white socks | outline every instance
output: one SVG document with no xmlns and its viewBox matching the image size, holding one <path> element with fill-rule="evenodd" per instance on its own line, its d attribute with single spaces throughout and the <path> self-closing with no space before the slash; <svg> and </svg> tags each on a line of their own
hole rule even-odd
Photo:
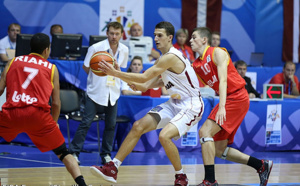
<svg viewBox="0 0 300 186">
<path fill-rule="evenodd" d="M 114 164 L 116 167 L 118 169 L 122 163 L 121 161 L 115 158 L 113 158 L 112 162 L 113 160 Z"/>
<path fill-rule="evenodd" d="M 175 171 L 175 174 L 184 174 L 183 167 L 181 170 L 177 171 Z"/>
</svg>

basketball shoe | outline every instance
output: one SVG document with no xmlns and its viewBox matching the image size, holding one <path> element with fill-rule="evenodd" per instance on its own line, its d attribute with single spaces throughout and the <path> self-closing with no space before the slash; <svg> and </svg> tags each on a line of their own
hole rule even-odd
<svg viewBox="0 0 300 186">
<path fill-rule="evenodd" d="M 273 161 L 269 160 L 261 160 L 262 162 L 262 167 L 257 171 L 259 175 L 260 181 L 260 186 L 266 186 L 268 182 L 268 179 L 272 169 L 273 163 Z"/>
<path fill-rule="evenodd" d="M 216 179 L 214 183 L 212 183 L 206 180 L 202 180 L 204 181 L 197 186 L 218 186 L 218 181 L 217 183 Z"/>
<path fill-rule="evenodd" d="M 186 174 L 177 174 L 176 173 L 175 178 L 174 186 L 188 186 L 188 180 Z"/>
<path fill-rule="evenodd" d="M 92 174 L 98 177 L 102 178 L 107 181 L 114 183 L 117 183 L 117 175 L 118 171 L 113 162 L 111 161 L 102 166 L 94 166 L 90 167 L 90 172 L 91 170 Z"/>
</svg>

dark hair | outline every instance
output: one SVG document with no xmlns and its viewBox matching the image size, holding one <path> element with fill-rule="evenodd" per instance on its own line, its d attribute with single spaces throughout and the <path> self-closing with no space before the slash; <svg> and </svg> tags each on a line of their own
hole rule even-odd
<svg viewBox="0 0 300 186">
<path fill-rule="evenodd" d="M 53 35 L 52 30 L 53 29 L 56 27 L 60 27 L 63 32 L 63 29 L 62 25 L 58 24 L 53 24 L 50 29 L 50 34 Z"/>
<path fill-rule="evenodd" d="M 235 62 L 235 67 L 236 69 L 238 65 L 243 66 L 247 66 L 247 63 L 246 62 L 242 60 L 239 60 Z"/>
<path fill-rule="evenodd" d="M 111 22 L 107 24 L 107 32 L 108 32 L 110 27 L 113 27 L 115 29 L 121 29 L 121 33 L 125 32 L 124 31 L 122 24 L 118 22 Z"/>
<path fill-rule="evenodd" d="M 49 36 L 43 33 L 36 33 L 38 34 L 34 34 L 33 37 L 32 37 L 30 42 L 31 52 L 35 53 L 42 54 L 45 49 L 50 47 L 50 41 Z"/>
<path fill-rule="evenodd" d="M 132 72 L 131 68 L 130 68 L 132 64 L 135 59 L 141 60 L 141 61 L 143 65 L 143 61 L 142 57 L 138 56 L 134 56 L 132 60 L 131 61 L 129 68 L 128 67 L 127 72 Z"/>
<path fill-rule="evenodd" d="M 212 41 L 211 37 L 212 39 L 211 34 L 212 36 L 211 31 L 209 28 L 205 27 L 196 27 L 198 28 L 194 28 L 193 31 L 193 32 L 197 31 L 201 38 L 202 37 L 206 37 L 208 40 L 208 44 L 211 45 L 211 39 Z"/>
<path fill-rule="evenodd" d="M 284 65 L 284 68 L 286 68 L 287 64 L 291 64 L 295 66 L 296 66 L 295 63 L 294 63 L 291 61 L 286 61 Z"/>
<path fill-rule="evenodd" d="M 173 40 L 175 31 L 174 26 L 169 22 L 163 21 L 159 23 L 155 26 L 155 29 L 165 29 L 167 36 L 171 35 L 173 36 L 172 40 Z"/>
<path fill-rule="evenodd" d="M 14 26 L 18 26 L 20 29 L 21 31 L 21 26 L 17 23 L 11 23 L 8 27 L 8 31 L 10 31 L 11 27 Z"/>
</svg>

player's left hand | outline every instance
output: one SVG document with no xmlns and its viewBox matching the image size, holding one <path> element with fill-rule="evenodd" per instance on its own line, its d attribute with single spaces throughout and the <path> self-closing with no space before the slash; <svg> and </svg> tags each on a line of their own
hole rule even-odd
<svg viewBox="0 0 300 186">
<path fill-rule="evenodd" d="M 129 84 L 128 82 L 128 85 L 132 90 L 137 91 L 138 91 L 138 90 L 134 84 Z"/>
<path fill-rule="evenodd" d="M 114 76 L 114 73 L 116 70 L 113 65 L 109 63 L 104 60 L 103 60 L 99 62 L 99 69 L 97 70 L 100 70 L 107 74 L 108 75 Z"/>
<path fill-rule="evenodd" d="M 217 114 L 216 112 L 216 116 L 215 120 L 216 118 L 216 123 L 220 125 L 221 127 L 224 123 L 225 120 L 226 122 L 226 112 L 225 107 L 221 107 L 223 108 L 219 108 Z"/>
<path fill-rule="evenodd" d="M 120 67 L 117 62 L 115 58 L 114 67 L 117 71 L 121 71 Z"/>
</svg>

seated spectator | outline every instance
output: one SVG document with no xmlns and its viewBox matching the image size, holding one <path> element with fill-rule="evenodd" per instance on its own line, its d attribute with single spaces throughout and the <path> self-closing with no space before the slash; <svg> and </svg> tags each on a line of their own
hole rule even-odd
<svg viewBox="0 0 300 186">
<path fill-rule="evenodd" d="M 131 27 L 130 28 L 130 33 L 131 37 L 139 37 L 143 36 L 143 31 L 141 26 L 137 23 L 133 23 Z M 160 53 L 153 48 L 152 47 L 151 55 L 149 57 L 149 61 L 155 60 L 159 58 L 160 57 Z"/>
<path fill-rule="evenodd" d="M 289 61 L 285 63 L 283 68 L 283 72 L 281 73 L 276 74 L 270 81 L 269 83 L 272 84 L 283 84 L 284 86 L 284 98 L 297 98 L 299 95 L 299 82 L 297 76 L 295 76 L 295 71 L 296 67 L 294 63 L 290 61 Z"/>
<path fill-rule="evenodd" d="M 130 29 L 130 33 L 131 37 L 139 37 L 143 36 L 143 32 L 142 27 L 137 23 L 135 23 L 131 25 Z"/>
<path fill-rule="evenodd" d="M 50 33 L 52 37 L 54 34 L 63 34 L 63 29 L 62 25 L 58 24 L 53 24 L 50 29 Z M 78 58 L 74 57 L 69 57 L 68 59 L 65 57 L 60 57 L 57 59 L 64 60 L 75 60 Z M 49 57 L 53 59 L 56 59 L 51 56 Z"/>
<path fill-rule="evenodd" d="M 77 91 L 80 96 L 81 101 L 83 98 L 84 100 L 84 92 L 73 85 L 65 81 L 60 81 L 60 89 L 75 89 Z M 62 25 L 58 24 L 53 24 L 50 29 L 50 35 L 53 36 L 55 34 L 61 34 L 63 33 L 63 29 Z M 55 57 L 49 56 L 50 60 L 51 58 L 54 59 L 67 60 L 67 58 L 65 57 L 53 58 Z M 75 60 L 77 59 L 73 57 L 69 57 L 69 60 Z"/>
<path fill-rule="evenodd" d="M 59 33 L 63 33 L 63 29 L 62 25 L 58 24 L 55 24 L 51 26 L 50 31 L 51 36 L 53 36 L 53 34 Z"/>
<path fill-rule="evenodd" d="M 128 67 L 127 72 L 137 73 L 141 73 L 141 72 L 143 68 L 143 64 L 142 57 L 138 56 L 134 56 L 134 57 L 131 61 L 129 68 Z M 122 94 L 125 95 L 140 95 L 143 93 L 140 91 L 135 91 L 130 88 L 127 83 L 121 80 L 121 86 Z"/>
<path fill-rule="evenodd" d="M 21 29 L 20 25 L 16 23 L 13 23 L 9 25 L 8 30 L 8 35 L 1 39 L 0 42 L 0 62 L 5 63 L 4 65 L 13 58 L 15 53 L 16 45 L 17 34 L 19 34 L 21 33 Z"/>
<path fill-rule="evenodd" d="M 211 46 L 214 47 L 219 47 L 220 45 L 220 33 L 218 32 L 212 32 L 212 37 Z"/>
<path fill-rule="evenodd" d="M 249 98 L 259 98 L 261 97 L 259 93 L 255 90 L 253 86 L 252 87 L 251 79 L 245 75 L 247 71 L 247 66 L 246 62 L 245 62 L 242 60 L 238 60 L 237 62 L 236 60 L 235 66 L 238 72 L 241 76 L 246 82 L 246 83 L 245 87 L 249 95 Z"/>
<path fill-rule="evenodd" d="M 180 28 L 176 33 L 176 42 L 173 46 L 183 53 L 185 57 L 186 56 L 189 59 L 191 63 L 195 60 L 194 54 L 191 48 L 186 43 L 187 40 L 189 36 L 188 34 L 188 30 L 186 29 Z"/>
</svg>

